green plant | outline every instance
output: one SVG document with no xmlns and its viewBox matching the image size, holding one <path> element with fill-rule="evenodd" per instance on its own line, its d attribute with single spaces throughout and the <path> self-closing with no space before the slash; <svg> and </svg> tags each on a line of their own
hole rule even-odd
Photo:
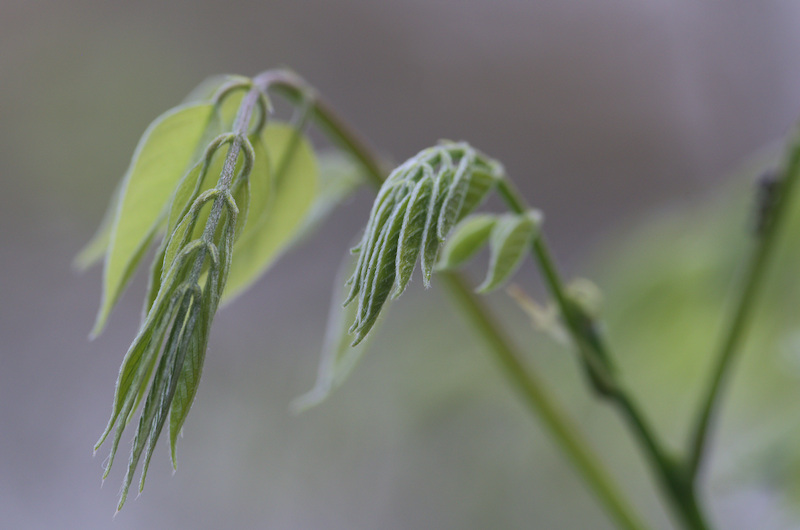
<svg viewBox="0 0 800 530">
<path fill-rule="evenodd" d="M 184 104 L 164 114 L 146 131 L 97 235 L 76 259 L 82 268 L 104 258 L 104 295 L 93 334 L 101 332 L 109 312 L 151 245 L 156 247 L 140 330 L 123 360 L 115 392 L 111 418 L 95 449 L 113 432 L 105 477 L 111 468 L 124 429 L 141 407 L 119 506 L 123 506 L 134 474 L 142 459 L 141 490 L 155 443 L 169 419 L 171 457 L 176 466 L 176 442 L 197 390 L 211 324 L 217 308 L 251 285 L 287 247 L 312 228 L 344 197 L 364 183 L 379 190 L 362 237 L 349 264 L 349 293 L 336 292 L 317 386 L 293 404 L 298 410 L 319 403 L 341 382 L 363 352 L 364 342 L 388 299 L 402 294 L 419 260 L 425 286 L 437 274 L 531 411 L 538 416 L 612 517 L 623 528 L 643 528 L 643 524 L 619 492 L 602 464 L 546 389 L 541 377 L 525 364 L 492 315 L 455 269 L 486 245 L 490 253 L 489 271 L 477 292 L 489 293 L 505 283 L 515 272 L 527 253 L 531 253 L 553 298 L 555 310 L 545 327 L 574 345 L 594 394 L 618 409 L 649 460 L 655 478 L 678 521 L 687 528 L 709 528 L 695 491 L 721 391 L 745 336 L 781 230 L 786 220 L 800 171 L 800 148 L 791 148 L 786 163 L 767 187 L 761 202 L 758 237 L 691 437 L 684 451 L 671 451 L 656 435 L 631 394 L 620 379 L 591 302 L 579 285 L 564 283 L 543 235 L 541 214 L 524 201 L 500 163 L 464 143 L 444 142 L 422 151 L 387 174 L 382 163 L 304 80 L 290 72 L 276 69 L 250 79 L 234 76 L 210 79 L 192 93 Z M 317 159 L 302 130 L 315 122 L 345 156 Z M 298 110 L 293 124 L 271 123 L 270 94 L 284 95 Z M 509 208 L 504 214 L 473 213 L 487 195 L 495 191 Z M 529 304 L 528 309 L 542 322 L 544 313 Z"/>
</svg>

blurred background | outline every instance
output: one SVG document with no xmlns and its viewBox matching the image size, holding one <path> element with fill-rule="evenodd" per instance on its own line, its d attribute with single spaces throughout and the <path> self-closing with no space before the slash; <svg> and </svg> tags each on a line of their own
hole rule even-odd
<svg viewBox="0 0 800 530">
<path fill-rule="evenodd" d="M 251 74 L 285 64 L 302 74 L 379 150 L 398 162 L 441 138 L 464 139 L 502 161 L 531 202 L 545 212 L 547 232 L 567 276 L 588 276 L 605 291 L 607 330 L 626 378 L 663 435 L 679 447 L 724 314 L 725 296 L 747 244 L 751 185 L 759 170 L 752 157 L 769 162 L 800 113 L 800 2 L 773 1 L 720 3 L 682 0 L 562 0 L 162 2 L 36 1 L 0 0 L 0 486 L 0 528 L 193 528 L 358 529 L 612 528 L 610 521 L 549 437 L 530 417 L 438 287 L 424 294 L 419 281 L 396 303 L 364 361 L 328 402 L 299 416 L 290 415 L 288 403 L 313 385 L 333 278 L 341 256 L 367 218 L 371 194 L 363 191 L 303 246 L 290 252 L 254 289 L 217 314 L 202 383 L 179 448 L 180 471 L 173 476 L 163 445 L 155 453 L 144 494 L 112 520 L 125 457 L 100 489 L 104 449 L 93 459 L 91 447 L 107 421 L 117 369 L 137 327 L 145 279 L 137 276 L 98 340 L 86 340 L 100 299 L 101 268 L 77 276 L 71 258 L 91 236 L 145 126 L 210 74 Z M 730 388 L 703 495 L 719 528 L 791 528 L 800 526 L 799 441 L 800 338 L 792 322 L 800 296 L 792 281 L 800 256 L 787 250 L 760 315 L 760 323 Z M 641 458 L 613 411 L 588 396 L 573 356 L 534 331 L 513 302 L 501 292 L 490 299 L 548 385 L 561 399 L 645 518 L 661 529 L 671 524 Z M 543 303 L 541 287 L 529 262 L 519 274 L 519 284 Z"/>
</svg>

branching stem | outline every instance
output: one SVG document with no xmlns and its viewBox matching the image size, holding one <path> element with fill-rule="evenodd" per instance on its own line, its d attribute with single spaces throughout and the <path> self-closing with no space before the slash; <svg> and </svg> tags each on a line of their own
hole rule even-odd
<svg viewBox="0 0 800 530">
<path fill-rule="evenodd" d="M 457 273 L 442 273 L 443 277 L 458 306 L 487 342 L 491 351 L 511 382 L 518 390 L 529 408 L 541 418 L 548 431 L 559 443 L 559 447 L 564 451 L 592 489 L 607 511 L 622 528 L 631 529 L 645 528 L 634 511 L 623 498 L 618 489 L 594 453 L 567 419 L 564 411 L 559 408 L 534 373 L 520 362 L 520 355 L 516 353 L 488 311 Z M 278 70 L 266 72 L 255 79 L 258 86 L 273 88 L 293 103 L 298 104 L 311 101 L 312 118 L 335 144 L 351 154 L 361 163 L 373 185 L 377 188 L 381 186 L 388 173 L 377 157 L 367 145 L 344 121 L 340 119 L 326 102 L 317 96 L 314 90 L 298 76 L 290 71 Z"/>
<path fill-rule="evenodd" d="M 670 500 L 674 510 L 687 527 L 698 530 L 708 528 L 697 502 L 694 486 L 683 469 L 679 459 L 668 454 L 660 442 L 654 431 L 618 380 L 607 347 L 592 322 L 585 322 L 585 315 L 569 297 L 543 235 L 539 234 L 532 243 L 532 253 L 538 264 L 545 282 L 561 313 L 568 331 L 580 353 L 595 390 L 616 405 L 635 435 L 648 459 L 662 489 Z M 506 177 L 499 184 L 498 191 L 512 211 L 520 214 L 530 210 L 524 199 Z"/>
</svg>

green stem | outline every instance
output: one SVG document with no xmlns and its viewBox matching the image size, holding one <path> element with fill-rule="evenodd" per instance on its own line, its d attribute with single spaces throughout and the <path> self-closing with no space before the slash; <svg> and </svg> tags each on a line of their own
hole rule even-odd
<svg viewBox="0 0 800 530">
<path fill-rule="evenodd" d="M 540 234 L 532 243 L 532 251 L 548 289 L 558 305 L 567 328 L 580 353 L 595 390 L 602 396 L 611 400 L 622 414 L 646 454 L 660 486 L 670 501 L 674 511 L 687 527 L 700 530 L 708 528 L 697 502 L 695 490 L 678 459 L 668 454 L 662 446 L 651 427 L 618 380 L 607 347 L 591 321 L 586 322 L 586 316 L 569 298 L 565 286 L 545 241 L 544 236 Z M 513 212 L 522 214 L 530 208 L 508 178 L 504 178 L 498 185 L 498 192 Z"/>
<path fill-rule="evenodd" d="M 586 443 L 566 419 L 566 415 L 556 404 L 530 369 L 525 368 L 487 311 L 458 275 L 451 273 L 443 273 L 446 282 L 459 307 L 476 327 L 485 340 L 509 379 L 519 391 L 529 408 L 540 417 L 545 425 L 593 490 L 605 508 L 621 527 L 629 529 L 645 528 L 633 510 L 624 500 L 617 487 Z M 351 154 L 362 164 L 370 180 L 375 187 L 380 187 L 388 173 L 369 147 L 344 121 L 340 119 L 326 102 L 318 97 L 313 89 L 292 72 L 280 70 L 267 72 L 259 77 L 262 86 L 273 88 L 293 103 L 311 102 L 312 119 L 320 126 L 332 141 Z"/>
<path fill-rule="evenodd" d="M 507 377 L 517 389 L 529 409 L 539 417 L 564 452 L 620 526 L 627 528 L 640 528 L 644 527 L 627 504 L 610 477 L 586 442 L 568 421 L 565 413 L 547 393 L 543 384 L 536 375 L 522 364 L 510 345 L 510 341 L 501 333 L 499 326 L 458 274 L 450 272 L 440 273 L 457 306 L 470 321 L 476 331 L 484 338 Z"/>
<path fill-rule="evenodd" d="M 693 480 L 697 478 L 708 442 L 709 432 L 718 403 L 724 381 L 741 347 L 751 322 L 754 309 L 764 281 L 771 257 L 777 246 L 778 235 L 786 220 L 791 204 L 794 189 L 800 176 L 800 147 L 796 138 L 778 181 L 778 196 L 773 208 L 766 212 L 768 218 L 750 260 L 738 301 L 734 308 L 730 322 L 724 335 L 707 391 L 694 428 L 694 433 L 690 441 L 690 455 L 688 471 Z"/>
</svg>

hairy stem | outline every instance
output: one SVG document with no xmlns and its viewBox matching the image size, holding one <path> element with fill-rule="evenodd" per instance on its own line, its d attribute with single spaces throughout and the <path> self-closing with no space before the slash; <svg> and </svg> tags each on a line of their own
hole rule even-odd
<svg viewBox="0 0 800 530">
<path fill-rule="evenodd" d="M 476 327 L 489 345 L 492 352 L 512 384 L 518 389 L 529 408 L 541 418 L 549 433 L 559 442 L 560 446 L 585 479 L 607 511 L 621 527 L 629 529 L 645 528 L 632 508 L 625 502 L 618 489 L 595 455 L 566 418 L 566 414 L 558 407 L 531 370 L 522 365 L 513 349 L 488 311 L 457 273 L 442 273 L 446 283 L 458 306 Z M 326 102 L 318 97 L 313 89 L 293 72 L 279 70 L 262 73 L 262 87 L 268 86 L 274 89 L 295 104 L 311 102 L 312 118 L 335 144 L 351 154 L 361 163 L 372 183 L 377 189 L 381 186 L 388 172 L 379 159 L 366 144 L 344 121 L 340 119 Z"/>
<path fill-rule="evenodd" d="M 586 316 L 570 299 L 543 235 L 539 234 L 532 243 L 532 253 L 538 264 L 547 287 L 559 308 L 568 331 L 580 353 L 595 390 L 614 404 L 623 416 L 647 456 L 660 486 L 668 498 L 674 511 L 687 527 L 698 530 L 708 528 L 698 504 L 694 487 L 684 472 L 680 460 L 667 453 L 652 428 L 634 403 L 629 394 L 619 383 L 607 347 L 591 321 L 585 322 Z M 521 214 L 531 209 L 507 177 L 500 182 L 498 191 L 512 211 Z"/>
<path fill-rule="evenodd" d="M 695 424 L 693 436 L 690 441 L 690 454 L 688 472 L 694 480 L 698 475 L 708 442 L 709 432 L 718 403 L 725 377 L 730 370 L 745 338 L 768 268 L 770 260 L 777 246 L 778 236 L 787 218 L 792 202 L 794 189 L 800 176 L 800 140 L 795 139 L 778 180 L 779 185 L 777 199 L 771 210 L 766 213 L 769 217 L 752 254 L 739 296 L 723 338 L 708 388 Z"/>
</svg>

